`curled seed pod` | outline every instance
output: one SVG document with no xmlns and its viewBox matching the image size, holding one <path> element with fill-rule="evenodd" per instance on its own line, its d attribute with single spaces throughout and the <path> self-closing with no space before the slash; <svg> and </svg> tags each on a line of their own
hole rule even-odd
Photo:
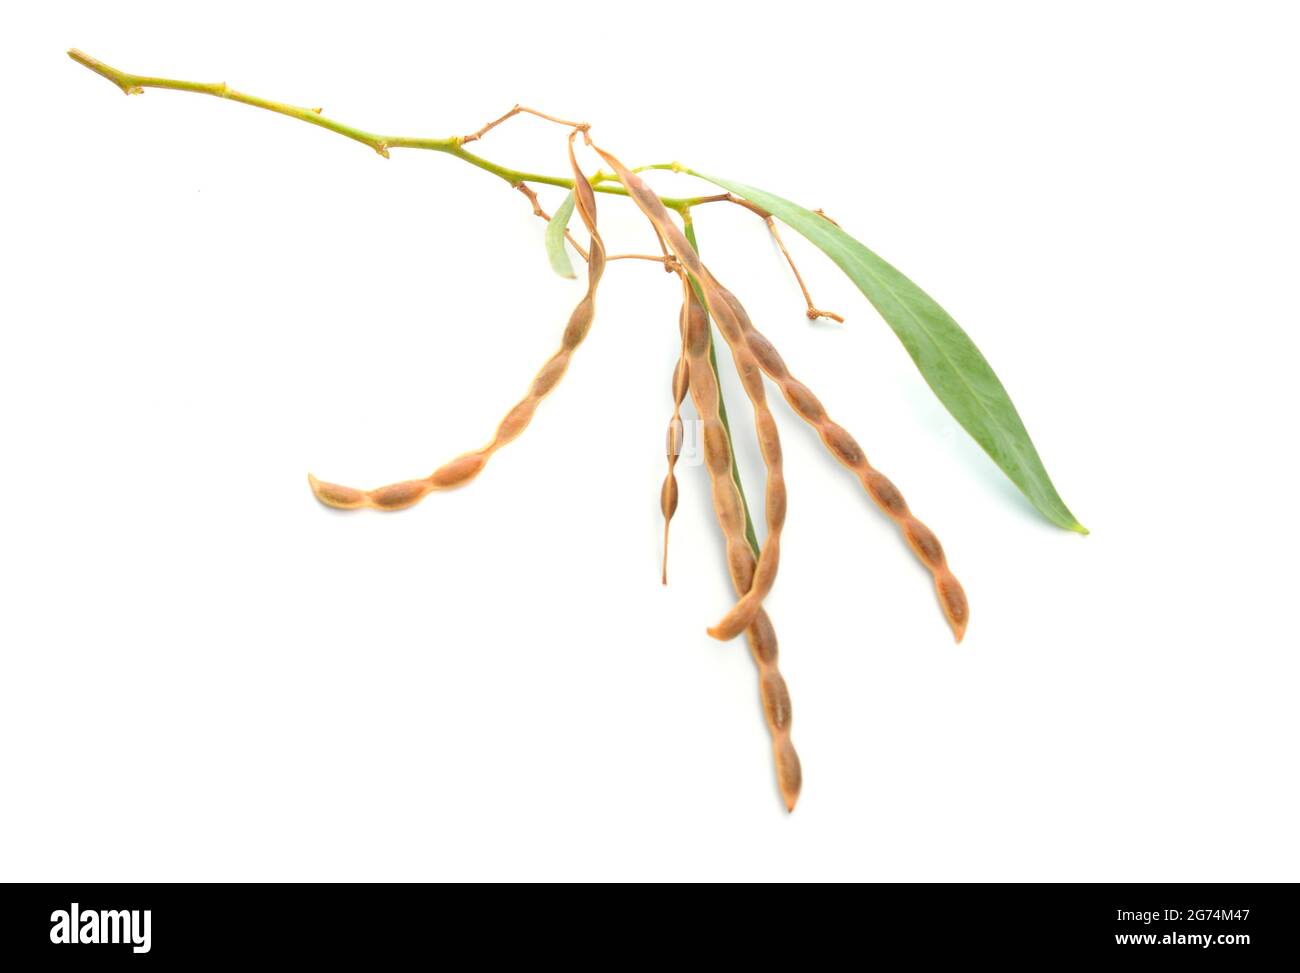
<svg viewBox="0 0 1300 973">
<path fill-rule="evenodd" d="M 681 352 L 674 370 L 672 388 L 674 403 L 674 410 L 668 427 L 666 447 L 667 457 L 667 473 L 661 489 L 661 506 L 664 522 L 662 584 L 667 584 L 668 543 L 670 523 L 678 505 L 678 486 L 675 474 L 675 466 L 683 444 L 684 430 L 681 415 L 681 407 L 689 388 L 689 370 L 686 356 L 685 335 L 683 327 Z"/>
<path fill-rule="evenodd" d="M 756 560 L 745 538 L 744 519 L 739 493 L 731 476 L 730 448 L 719 418 L 719 389 L 709 362 L 711 341 L 709 318 L 689 284 L 683 276 L 684 296 L 682 322 L 690 381 L 689 390 L 704 429 L 703 444 L 705 463 L 711 480 L 715 510 L 726 544 L 729 572 L 738 595 L 743 596 L 752 589 L 756 573 Z M 791 711 L 787 689 L 778 667 L 778 646 L 775 629 L 761 604 L 746 630 L 751 653 L 759 672 L 760 695 L 771 737 L 778 784 L 788 811 L 794 809 L 802 784 L 801 764 L 790 737 Z"/>
<path fill-rule="evenodd" d="M 711 636 L 721 639 L 734 638 L 749 626 L 774 583 L 779 564 L 781 535 L 787 506 L 780 442 L 775 421 L 767 405 L 760 366 L 746 343 L 744 332 L 731 307 L 721 296 L 723 290 L 673 221 L 658 196 L 614 156 L 594 146 L 598 153 L 611 165 L 631 197 L 650 221 L 661 238 L 700 285 L 708 308 L 731 351 L 743 384 L 753 406 L 760 447 L 767 469 L 767 485 L 765 511 L 768 535 L 760 553 L 753 583 L 718 624 L 708 630 Z"/>
<path fill-rule="evenodd" d="M 604 271 L 606 252 L 596 226 L 595 195 L 578 166 L 574 155 L 571 135 L 569 153 L 575 181 L 575 206 L 591 235 L 587 291 L 571 314 L 563 335 L 560 349 L 548 360 L 531 383 L 528 394 L 510 410 L 498 426 L 493 439 L 481 449 L 461 455 L 440 467 L 426 478 L 401 482 L 366 491 L 321 481 L 309 474 L 309 483 L 316 498 L 326 505 L 342 509 L 366 507 L 383 510 L 397 510 L 413 505 L 431 492 L 463 485 L 479 474 L 496 451 L 519 436 L 529 424 L 538 405 L 557 385 L 567 369 L 573 353 L 588 333 L 594 318 L 596 290 Z"/>
<path fill-rule="evenodd" d="M 919 560 L 930 570 L 941 607 L 959 643 L 965 633 L 971 612 L 960 584 L 950 569 L 937 537 L 912 514 L 895 487 L 868 463 L 864 451 L 843 427 L 831 421 L 815 395 L 804 385 L 794 379 L 770 342 L 759 333 L 734 295 L 718 283 L 673 221 L 663 203 L 640 178 L 609 153 L 595 149 L 609 163 L 635 203 L 660 232 L 682 265 L 699 281 L 710 311 L 727 341 L 744 344 L 769 378 L 777 384 L 791 407 L 815 428 L 832 455 L 856 474 L 874 501 L 897 525 Z"/>
</svg>

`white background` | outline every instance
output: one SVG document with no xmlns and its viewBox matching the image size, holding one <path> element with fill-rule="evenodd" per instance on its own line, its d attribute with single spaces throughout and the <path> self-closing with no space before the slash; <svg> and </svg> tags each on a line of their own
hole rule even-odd
<svg viewBox="0 0 1300 973">
<path fill-rule="evenodd" d="M 0 350 L 0 878 L 32 880 L 397 879 L 1296 880 L 1299 876 L 1295 630 L 1297 265 L 1296 25 L 1286 4 L 1105 4 L 277 5 L 132 3 L 19 6 L 4 14 L 3 346 Z M 793 816 L 780 806 L 748 651 L 704 635 L 732 601 L 702 467 L 682 467 L 668 588 L 659 585 L 659 489 L 676 341 L 677 286 L 649 263 L 611 264 L 591 336 L 531 427 L 471 485 L 397 515 L 332 513 L 311 499 L 305 473 L 367 487 L 417 475 L 486 439 L 554 346 L 583 285 L 554 278 L 543 255 L 542 224 L 507 184 L 444 155 L 395 150 L 392 159 L 294 120 L 196 95 L 154 91 L 132 100 L 63 56 L 72 45 L 134 73 L 219 81 L 378 131 L 439 136 L 467 133 L 517 101 L 592 121 L 598 139 L 633 164 L 679 159 L 821 208 L 931 292 L 975 338 L 1012 394 L 1062 495 L 1093 533 L 1087 539 L 1046 525 L 935 401 L 890 330 L 832 264 L 787 232 L 818 303 L 846 314 L 846 326 L 807 323 L 795 284 L 757 219 L 733 206 L 699 211 L 702 252 L 805 379 L 941 537 L 973 603 L 966 643 L 952 644 L 924 570 L 814 435 L 780 405 L 790 499 L 781 575 L 768 604 L 781 638 L 806 786 Z M 491 159 L 563 174 L 563 130 L 521 118 L 478 145 Z M 602 229 L 614 252 L 655 246 L 629 203 L 600 197 Z M 742 434 L 750 496 L 760 495 L 761 462 Z M 742 433 L 748 407 L 727 384 Z"/>
</svg>

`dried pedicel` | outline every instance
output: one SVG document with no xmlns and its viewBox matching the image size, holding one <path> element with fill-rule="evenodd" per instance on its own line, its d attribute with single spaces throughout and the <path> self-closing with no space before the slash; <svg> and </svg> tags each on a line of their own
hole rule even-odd
<svg viewBox="0 0 1300 973">
<path fill-rule="evenodd" d="M 438 138 L 381 135 L 330 119 L 318 108 L 302 108 L 241 93 L 226 85 L 127 74 L 73 49 L 68 56 L 133 95 L 152 88 L 205 94 L 290 116 L 365 144 L 386 159 L 393 148 L 421 149 L 448 155 L 498 177 L 527 198 L 535 214 L 547 222 L 546 252 L 557 275 L 575 277 L 566 245 L 587 263 L 587 289 L 569 317 L 559 348 L 536 375 L 526 395 L 504 416 L 489 444 L 451 460 L 426 477 L 366 490 L 309 479 L 315 496 L 330 507 L 396 510 L 415 504 L 431 492 L 463 485 L 479 474 L 496 451 L 519 436 L 531 421 L 541 401 L 555 389 L 594 322 L 596 291 L 609 261 L 654 261 L 678 279 L 682 294 L 677 361 L 672 380 L 673 410 L 667 437 L 668 469 L 659 497 L 664 523 L 662 579 L 666 582 L 669 525 L 678 503 L 676 460 L 683 443 L 682 407 L 688 393 L 699 417 L 703 456 L 737 601 L 708 633 L 723 640 L 745 633 L 758 671 L 760 698 L 771 737 L 778 786 L 786 807 L 792 811 L 802 787 L 801 765 L 790 738 L 791 710 L 788 688 L 779 670 L 777 636 L 764 605 L 777 576 L 787 504 L 781 444 L 764 385 L 764 375 L 776 385 L 793 411 L 815 429 L 829 452 L 856 475 L 877 506 L 896 523 L 911 549 L 932 574 L 941 607 L 958 641 L 966 631 L 970 609 L 936 536 L 913 515 L 898 489 L 870 464 L 854 437 L 830 419 L 818 398 L 791 374 L 773 344 L 756 330 L 745 308 L 700 259 L 692 227 L 695 206 L 730 202 L 761 217 L 797 280 L 809 319 L 843 320 L 840 315 L 818 309 L 781 236 L 778 221 L 796 230 L 835 262 L 873 304 L 898 336 L 940 401 L 1045 517 L 1063 528 L 1086 533 L 1058 495 L 1005 389 L 970 339 L 930 296 L 847 233 L 820 210 L 807 210 L 768 192 L 668 162 L 629 169 L 610 153 L 592 145 L 588 126 L 518 105 L 469 135 Z M 746 502 L 720 386 L 711 318 L 716 325 L 752 405 L 758 442 L 766 470 L 764 517 L 767 537 L 760 547 Z M 507 121 L 526 114 L 568 129 L 568 177 L 534 173 L 499 165 L 464 148 Z M 651 223 L 661 253 L 608 255 L 596 223 L 596 194 L 629 197 Z M 649 170 L 686 172 L 727 191 L 688 197 L 660 196 L 637 174 Z M 579 134 L 615 171 L 586 177 L 576 160 L 575 141 Z M 546 213 L 533 186 L 558 186 L 571 190 L 552 218 Z M 589 233 L 590 245 L 584 250 L 567 228 L 575 210 Z"/>
</svg>

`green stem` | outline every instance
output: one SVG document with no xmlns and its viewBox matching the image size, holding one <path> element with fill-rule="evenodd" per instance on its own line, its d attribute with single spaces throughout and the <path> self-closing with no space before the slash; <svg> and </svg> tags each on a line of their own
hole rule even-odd
<svg viewBox="0 0 1300 973">
<path fill-rule="evenodd" d="M 514 186 L 527 182 L 573 189 L 573 179 L 515 169 L 495 163 L 464 149 L 462 136 L 436 138 L 380 135 L 325 117 L 318 108 L 303 108 L 239 92 L 223 82 L 205 83 L 129 74 L 114 68 L 76 49 L 67 52 L 70 58 L 113 83 L 128 95 L 142 93 L 145 87 L 204 94 L 245 104 L 291 117 L 339 134 L 368 146 L 386 159 L 390 148 L 424 149 L 449 155 L 492 174 Z M 684 213 L 697 200 L 688 198 L 660 197 L 665 207 Z M 626 196 L 627 190 L 619 184 L 606 184 L 600 179 L 593 180 L 595 191 Z"/>
<path fill-rule="evenodd" d="M 737 462 L 735 449 L 719 376 L 716 343 L 713 339 L 712 325 L 710 325 L 710 338 L 709 357 L 718 390 L 719 417 L 727 437 L 731 458 L 731 475 L 740 497 L 745 517 L 745 530 L 746 538 L 756 558 L 760 556 L 760 547 L 744 490 Z M 682 211 L 685 234 L 692 247 L 698 252 L 699 249 L 689 208 Z M 696 279 L 691 275 L 690 282 L 702 307 L 707 306 Z"/>
</svg>

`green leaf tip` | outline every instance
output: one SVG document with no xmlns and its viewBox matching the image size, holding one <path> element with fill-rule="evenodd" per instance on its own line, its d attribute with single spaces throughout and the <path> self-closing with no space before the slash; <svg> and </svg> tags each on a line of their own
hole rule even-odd
<svg viewBox="0 0 1300 973">
<path fill-rule="evenodd" d="M 939 304 L 903 274 L 828 219 L 773 194 L 735 181 L 686 170 L 764 209 L 801 234 L 834 261 L 878 311 L 898 337 L 932 391 L 950 413 L 1045 518 L 1057 526 L 1083 534 L 1088 533 L 1070 511 L 1055 488 L 1010 397 L 985 358 L 965 332 Z"/>
</svg>

